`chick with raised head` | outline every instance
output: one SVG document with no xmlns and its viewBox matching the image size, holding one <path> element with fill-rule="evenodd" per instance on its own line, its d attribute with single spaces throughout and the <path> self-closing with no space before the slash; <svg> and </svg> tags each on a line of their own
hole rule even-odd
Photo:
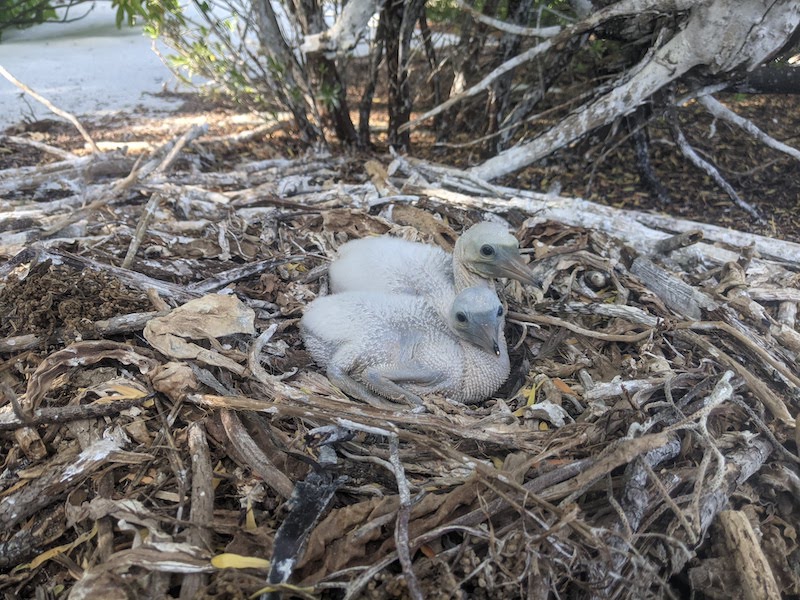
<svg viewBox="0 0 800 600">
<path fill-rule="evenodd" d="M 413 242 L 389 236 L 384 236 L 352 240 L 339 248 L 337 257 L 329 267 L 330 286 L 333 293 L 358 290 L 367 290 L 418 295 L 440 301 L 446 299 L 445 291 L 459 292 L 469 287 L 491 285 L 494 278 L 507 277 L 526 283 L 537 284 L 529 268 L 520 255 L 517 240 L 504 225 L 491 222 L 481 222 L 471 227 L 457 239 L 452 256 L 437 246 Z M 449 306 L 439 306 L 441 314 L 446 314 Z"/>
</svg>

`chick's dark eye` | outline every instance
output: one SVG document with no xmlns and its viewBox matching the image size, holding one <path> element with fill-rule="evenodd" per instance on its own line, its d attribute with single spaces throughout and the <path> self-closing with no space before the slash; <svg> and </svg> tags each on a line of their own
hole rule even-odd
<svg viewBox="0 0 800 600">
<path fill-rule="evenodd" d="M 500 306 L 497 311 L 497 316 L 499 317 L 503 315 L 503 308 L 504 307 Z"/>
<path fill-rule="evenodd" d="M 458 312 L 457 311 L 456 316 L 457 321 L 461 323 L 465 323 L 467 320 L 467 316 L 462 312 Z"/>
<path fill-rule="evenodd" d="M 486 244 L 486 245 L 481 246 L 480 251 L 483 256 L 488 257 L 494 256 L 495 252 L 495 249 L 490 245 Z"/>
</svg>

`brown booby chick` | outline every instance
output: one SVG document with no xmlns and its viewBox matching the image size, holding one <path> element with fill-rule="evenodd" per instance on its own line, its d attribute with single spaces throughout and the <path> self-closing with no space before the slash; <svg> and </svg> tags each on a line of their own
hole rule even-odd
<svg viewBox="0 0 800 600">
<path fill-rule="evenodd" d="M 348 242 L 338 249 L 338 258 L 328 267 L 332 293 L 357 290 L 368 290 L 417 295 L 440 300 L 446 298 L 445 291 L 459 292 L 469 287 L 492 285 L 492 278 L 508 277 L 526 283 L 537 284 L 529 268 L 520 255 L 517 240 L 504 225 L 491 222 L 481 222 L 468 229 L 456 242 L 452 256 L 439 247 L 386 236 L 359 239 Z M 448 306 L 441 306 L 441 315 L 446 314 Z"/>
<path fill-rule="evenodd" d="M 432 302 L 421 296 L 370 291 L 350 291 L 317 298 L 307 308 L 300 322 L 300 328 L 305 344 L 317 363 L 324 367 L 331 382 L 345 392 L 373 405 L 387 406 L 386 399 L 420 405 L 422 395 L 437 393 L 462 402 L 480 401 L 492 395 L 508 377 L 510 365 L 504 334 L 504 310 L 494 290 L 488 287 L 471 287 L 438 303 L 450 303 L 447 318 L 443 318 Z"/>
</svg>

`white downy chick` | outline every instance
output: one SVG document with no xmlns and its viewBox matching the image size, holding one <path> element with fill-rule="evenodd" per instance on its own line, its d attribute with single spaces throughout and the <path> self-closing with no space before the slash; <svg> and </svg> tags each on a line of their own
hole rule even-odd
<svg viewBox="0 0 800 600">
<path fill-rule="evenodd" d="M 461 402 L 481 401 L 493 394 L 508 377 L 510 366 L 504 334 L 504 310 L 494 290 L 488 287 L 470 287 L 455 295 L 446 292 L 447 297 L 431 303 L 421 296 L 370 291 L 349 291 L 318 298 L 308 306 L 300 322 L 300 328 L 305 344 L 317 363 L 326 368 L 327 377 L 343 391 L 373 405 L 387 406 L 385 399 L 420 404 L 420 395 L 438 393 Z M 434 304 L 448 305 L 447 317 L 443 318 Z"/>
</svg>

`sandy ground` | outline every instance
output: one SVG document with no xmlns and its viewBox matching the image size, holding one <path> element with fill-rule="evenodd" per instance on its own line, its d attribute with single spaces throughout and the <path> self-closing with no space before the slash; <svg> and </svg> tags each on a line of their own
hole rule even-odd
<svg viewBox="0 0 800 600">
<path fill-rule="evenodd" d="M 164 90 L 186 91 L 152 49 L 152 41 L 138 27 L 117 29 L 115 25 L 115 13 L 109 2 L 95 2 L 72 10 L 73 17 L 89 11 L 86 17 L 75 22 L 42 24 L 29 29 L 4 31 L 0 44 L 0 64 L 18 79 L 46 97 L 57 106 L 87 120 L 118 113 L 152 116 L 166 113 L 180 104 L 181 100 L 154 96 Z M 55 117 L 48 109 L 0 76 L 0 131 L 20 121 Z"/>
</svg>

